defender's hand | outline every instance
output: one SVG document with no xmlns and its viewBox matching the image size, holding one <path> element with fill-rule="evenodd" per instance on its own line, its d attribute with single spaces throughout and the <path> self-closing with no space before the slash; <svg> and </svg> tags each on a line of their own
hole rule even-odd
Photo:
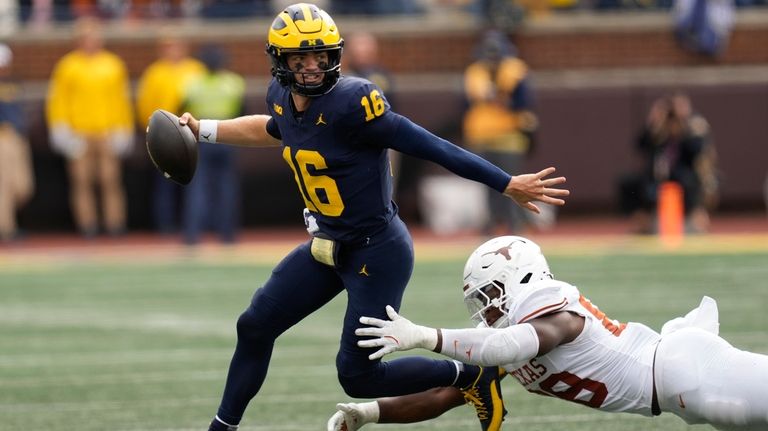
<svg viewBox="0 0 768 431">
<path fill-rule="evenodd" d="M 359 336 L 373 336 L 378 338 L 357 341 L 359 347 L 382 347 L 368 357 L 372 360 L 378 359 L 389 353 L 417 348 L 434 349 L 437 343 L 437 330 L 414 324 L 409 320 L 399 315 L 389 304 L 385 310 L 390 320 L 383 320 L 364 316 L 359 319 L 360 323 L 373 326 L 355 329 L 355 334 Z"/>
<path fill-rule="evenodd" d="M 362 414 L 357 407 L 357 403 L 350 403 L 344 404 L 340 403 L 336 405 L 337 411 L 327 422 L 327 431 L 356 431 L 366 423 L 362 421 Z"/>
<path fill-rule="evenodd" d="M 564 205 L 565 201 L 559 197 L 565 197 L 570 194 L 569 190 L 553 188 L 555 186 L 565 183 L 566 177 L 543 178 L 557 171 L 553 166 L 533 174 L 526 174 L 513 176 L 505 190 L 504 194 L 510 197 L 518 204 L 524 208 L 538 214 L 541 210 L 531 201 L 536 201 L 559 206 Z"/>
</svg>

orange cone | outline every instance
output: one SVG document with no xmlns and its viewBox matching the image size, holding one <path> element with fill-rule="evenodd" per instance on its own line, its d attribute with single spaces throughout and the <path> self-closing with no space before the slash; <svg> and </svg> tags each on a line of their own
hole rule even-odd
<svg viewBox="0 0 768 431">
<path fill-rule="evenodd" d="M 660 238 L 663 244 L 668 246 L 675 247 L 681 244 L 684 232 L 684 215 L 683 192 L 682 188 L 677 182 L 668 181 L 660 184 L 657 205 L 658 229 Z"/>
</svg>

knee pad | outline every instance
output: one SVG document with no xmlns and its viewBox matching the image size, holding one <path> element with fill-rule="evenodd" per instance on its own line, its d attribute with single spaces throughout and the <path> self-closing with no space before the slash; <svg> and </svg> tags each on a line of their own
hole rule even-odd
<svg viewBox="0 0 768 431">
<path fill-rule="evenodd" d="M 238 340 L 247 340 L 250 342 L 256 341 L 262 336 L 264 328 L 259 319 L 252 306 L 249 306 L 239 317 L 236 325 Z"/>
<path fill-rule="evenodd" d="M 710 424 L 724 424 L 741 426 L 747 424 L 748 418 L 749 405 L 747 401 L 742 399 L 717 397 L 716 395 L 708 397 L 704 401 L 704 415 Z"/>
<path fill-rule="evenodd" d="M 382 374 L 382 362 L 378 361 L 371 361 L 366 358 L 364 362 L 356 361 L 348 356 L 340 352 L 336 359 L 337 373 L 338 380 L 345 393 L 352 398 L 375 398 Z"/>
<path fill-rule="evenodd" d="M 376 370 L 371 370 L 366 372 L 352 375 L 346 375 L 339 371 L 338 378 L 340 384 L 347 395 L 353 398 L 374 398 L 378 396 L 377 386 L 379 386 Z"/>
<path fill-rule="evenodd" d="M 257 291 L 252 302 L 244 312 L 239 316 L 236 327 L 239 340 L 247 340 L 250 342 L 263 342 L 266 337 L 269 341 L 273 341 L 282 331 L 275 326 L 275 318 L 271 317 L 270 308 L 268 304 L 269 300 Z"/>
</svg>

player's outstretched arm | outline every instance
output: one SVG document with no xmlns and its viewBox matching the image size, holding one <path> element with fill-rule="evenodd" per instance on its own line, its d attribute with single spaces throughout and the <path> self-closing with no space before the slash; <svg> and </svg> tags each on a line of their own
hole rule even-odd
<svg viewBox="0 0 768 431">
<path fill-rule="evenodd" d="M 179 119 L 180 124 L 187 124 L 200 142 L 222 143 L 241 146 L 256 147 L 276 146 L 280 145 L 280 141 L 272 136 L 267 132 L 267 124 L 271 117 L 267 115 L 248 115 L 226 120 L 199 120 L 186 111 Z"/>
<path fill-rule="evenodd" d="M 433 419 L 453 408 L 465 404 L 464 398 L 459 389 L 452 387 L 441 387 L 419 393 L 395 397 L 381 398 L 371 403 L 343 403 L 337 404 L 337 411 L 329 420 L 327 424 L 327 431 L 354 431 L 359 429 L 367 423 L 414 423 Z"/>
<path fill-rule="evenodd" d="M 499 329 L 493 328 L 438 329 L 417 325 L 397 313 L 391 306 L 387 306 L 386 311 L 390 321 L 363 316 L 359 319 L 360 323 L 371 326 L 357 328 L 354 333 L 359 336 L 371 336 L 377 338 L 358 340 L 358 346 L 366 348 L 380 348 L 368 356 L 373 361 L 389 353 L 417 348 L 428 349 L 465 363 L 484 366 L 497 366 L 530 359 L 547 352 L 561 343 L 564 339 L 580 332 L 580 327 L 570 324 L 569 313 L 562 313 L 537 319 L 536 323 L 522 323 Z"/>
<path fill-rule="evenodd" d="M 559 206 L 564 205 L 565 201 L 562 198 L 569 195 L 569 190 L 565 189 L 553 188 L 566 182 L 566 177 L 545 178 L 557 170 L 553 167 L 549 167 L 536 173 L 513 176 L 504 191 L 505 195 L 510 197 L 518 204 L 524 208 L 536 213 L 540 213 L 540 209 L 532 201 L 536 201 Z"/>
</svg>

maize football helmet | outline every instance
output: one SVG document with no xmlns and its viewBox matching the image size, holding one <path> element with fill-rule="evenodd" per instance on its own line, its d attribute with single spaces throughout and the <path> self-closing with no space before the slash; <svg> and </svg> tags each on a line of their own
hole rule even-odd
<svg viewBox="0 0 768 431">
<path fill-rule="evenodd" d="M 266 51 L 272 63 L 271 72 L 281 85 L 290 88 L 292 92 L 309 97 L 315 97 L 328 93 L 336 84 L 340 76 L 340 62 L 344 42 L 334 21 L 326 12 L 312 4 L 298 3 L 286 7 L 274 20 L 269 30 Z M 297 81 L 295 75 L 301 72 L 291 70 L 286 60 L 289 54 L 303 52 L 326 52 L 328 56 L 328 63 L 320 65 L 324 77 L 321 83 L 313 85 L 305 84 L 306 80 Z"/>
<path fill-rule="evenodd" d="M 509 317 L 515 306 L 515 301 L 522 297 L 534 282 L 552 277 L 548 264 L 539 246 L 530 240 L 519 236 L 502 236 L 490 240 L 478 247 L 469 257 L 464 270 L 464 301 L 474 322 L 485 324 L 490 327 L 502 328 L 511 325 Z"/>
</svg>

